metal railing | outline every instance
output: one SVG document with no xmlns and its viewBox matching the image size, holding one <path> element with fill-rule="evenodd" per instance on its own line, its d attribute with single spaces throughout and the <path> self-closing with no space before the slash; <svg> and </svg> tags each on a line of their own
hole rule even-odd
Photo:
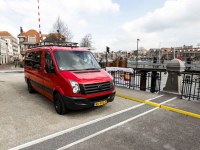
<svg viewBox="0 0 200 150">
<path fill-rule="evenodd" d="M 141 67 L 144 68 L 166 68 L 167 63 L 166 62 L 162 64 L 163 63 L 159 63 L 147 62 L 143 61 L 145 62 L 138 62 L 138 67 L 141 68 Z M 129 67 L 136 66 L 137 62 L 129 61 L 127 63 L 128 68 Z"/>
<path fill-rule="evenodd" d="M 162 73 L 165 72 L 166 74 L 166 70 L 163 69 L 162 71 L 160 68 L 160 70 L 137 68 L 138 69 L 134 69 L 133 73 L 131 73 L 120 71 L 111 71 L 109 72 L 112 76 L 113 77 L 115 82 L 115 86 L 123 86 L 132 89 L 134 89 L 146 91 L 154 93 L 160 93 L 161 89 L 161 81 Z"/>
<path fill-rule="evenodd" d="M 182 72 L 181 74 L 183 75 L 182 86 L 181 97 L 182 99 L 193 100 L 200 100 L 200 72 L 196 71 L 197 72 Z"/>
<path fill-rule="evenodd" d="M 166 66 L 168 62 L 164 61 L 166 62 L 162 64 L 162 63 L 145 62 L 145 61 L 143 62 L 138 62 L 138 67 L 147 68 L 166 68 Z M 193 62 L 192 64 L 188 64 L 184 62 L 186 69 L 187 70 L 200 70 L 200 63 L 197 63 Z M 128 67 L 131 67 L 136 66 L 136 62 L 134 61 L 128 61 L 127 64 Z"/>
</svg>

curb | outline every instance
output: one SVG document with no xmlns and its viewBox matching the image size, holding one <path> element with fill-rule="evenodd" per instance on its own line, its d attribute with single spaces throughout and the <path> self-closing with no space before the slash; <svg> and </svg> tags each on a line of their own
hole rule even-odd
<svg viewBox="0 0 200 150">
<path fill-rule="evenodd" d="M 118 94 L 116 94 L 116 96 L 128 99 L 142 103 L 146 103 L 145 104 L 157 107 L 171 111 L 175 112 L 189 116 L 196 117 L 194 118 L 199 118 L 200 120 L 200 115 L 198 114 L 193 113 L 185 111 L 171 107 L 167 106 L 161 105 L 157 103 L 147 101 L 141 100 L 134 98 Z"/>
</svg>

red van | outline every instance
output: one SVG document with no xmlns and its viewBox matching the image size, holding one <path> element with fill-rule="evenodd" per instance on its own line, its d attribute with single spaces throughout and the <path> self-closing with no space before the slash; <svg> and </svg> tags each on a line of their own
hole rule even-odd
<svg viewBox="0 0 200 150">
<path fill-rule="evenodd" d="M 35 90 L 42 94 L 54 102 L 55 109 L 58 114 L 62 114 L 66 113 L 70 109 L 76 110 L 81 109 L 103 105 L 114 100 L 115 95 L 115 91 L 114 82 L 111 76 L 105 71 L 101 68 L 91 52 L 89 50 L 71 47 L 47 46 L 41 46 L 25 51 L 25 57 L 24 66 L 25 80 L 28 86 L 29 93 L 33 93 Z"/>
</svg>

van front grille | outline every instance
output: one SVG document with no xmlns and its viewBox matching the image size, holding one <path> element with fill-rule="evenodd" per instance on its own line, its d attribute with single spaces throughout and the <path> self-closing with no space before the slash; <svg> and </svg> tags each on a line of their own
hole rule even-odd
<svg viewBox="0 0 200 150">
<path fill-rule="evenodd" d="M 81 93 L 81 94 L 86 95 L 88 95 L 100 93 L 111 91 L 113 89 L 113 85 L 112 82 L 101 82 L 103 83 L 89 84 L 80 85 Z"/>
</svg>

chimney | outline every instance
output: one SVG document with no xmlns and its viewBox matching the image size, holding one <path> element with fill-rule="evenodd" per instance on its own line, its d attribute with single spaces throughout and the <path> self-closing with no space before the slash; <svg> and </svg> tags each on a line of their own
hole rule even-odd
<svg viewBox="0 0 200 150">
<path fill-rule="evenodd" d="M 23 30 L 21 26 L 20 29 L 20 33 L 23 33 Z"/>
</svg>

